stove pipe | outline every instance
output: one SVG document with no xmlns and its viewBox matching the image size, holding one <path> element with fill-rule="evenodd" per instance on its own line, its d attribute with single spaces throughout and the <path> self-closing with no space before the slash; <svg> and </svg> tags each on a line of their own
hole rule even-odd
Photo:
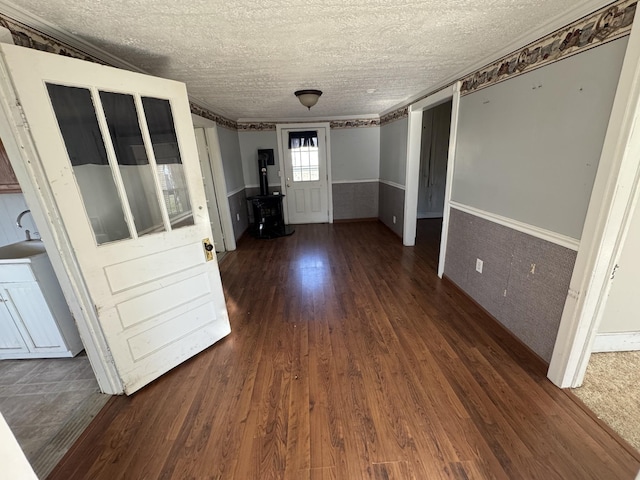
<svg viewBox="0 0 640 480">
<path fill-rule="evenodd" d="M 269 194 L 268 190 L 267 167 L 267 159 L 268 161 L 267 155 L 259 154 L 258 159 L 259 168 L 260 190 L 260 195 L 265 196 Z"/>
</svg>

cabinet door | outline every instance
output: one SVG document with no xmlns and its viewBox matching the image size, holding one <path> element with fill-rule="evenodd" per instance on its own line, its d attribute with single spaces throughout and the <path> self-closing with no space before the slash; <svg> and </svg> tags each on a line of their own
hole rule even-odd
<svg viewBox="0 0 640 480">
<path fill-rule="evenodd" d="M 10 163 L 4 147 L 0 139 L 0 193 L 14 193 L 21 192 L 21 189 L 17 179 Z"/>
<path fill-rule="evenodd" d="M 0 289 L 0 296 L 2 297 L 0 300 L 0 355 L 7 353 L 13 353 L 28 352 L 27 346 L 8 309 L 6 303 L 6 293 Z"/>
<path fill-rule="evenodd" d="M 5 303 L 9 308 L 16 322 L 21 322 L 27 335 L 26 341 L 32 351 L 55 351 L 66 350 L 64 342 L 59 332 L 57 324 L 50 311 L 37 282 L 24 283 L 8 285 L 5 288 L 9 301 Z"/>
</svg>

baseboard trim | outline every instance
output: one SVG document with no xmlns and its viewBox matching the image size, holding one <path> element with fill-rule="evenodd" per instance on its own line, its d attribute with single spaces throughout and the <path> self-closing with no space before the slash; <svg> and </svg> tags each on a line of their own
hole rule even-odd
<svg viewBox="0 0 640 480">
<path fill-rule="evenodd" d="M 549 368 L 549 364 L 520 339 L 466 292 L 448 277 L 444 275 L 442 280 L 448 287 L 453 289 L 466 298 L 486 315 L 475 317 L 479 320 L 484 319 L 486 320 L 482 326 L 494 336 L 498 338 L 508 352 L 512 353 L 521 361 L 527 362 L 528 366 L 538 373 L 546 377 L 547 372 Z"/>
<path fill-rule="evenodd" d="M 640 350 L 640 332 L 620 332 L 618 333 L 601 333 L 596 335 L 591 353 L 611 352 L 634 351 Z"/>
</svg>

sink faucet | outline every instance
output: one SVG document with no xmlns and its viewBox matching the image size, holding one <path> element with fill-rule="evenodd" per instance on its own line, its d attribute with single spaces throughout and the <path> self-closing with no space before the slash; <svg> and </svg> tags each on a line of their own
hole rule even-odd
<svg viewBox="0 0 640 480">
<path fill-rule="evenodd" d="M 22 218 L 25 214 L 30 213 L 30 212 L 29 208 L 19 214 L 16 220 L 16 224 L 19 228 L 23 228 L 22 224 L 21 223 Z M 31 232 L 27 229 L 25 229 L 26 239 L 28 241 L 32 240 L 31 236 Z"/>
</svg>

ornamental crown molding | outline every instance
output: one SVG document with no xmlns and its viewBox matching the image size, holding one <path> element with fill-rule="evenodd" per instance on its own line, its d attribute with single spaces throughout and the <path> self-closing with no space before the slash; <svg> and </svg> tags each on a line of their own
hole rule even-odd
<svg viewBox="0 0 640 480">
<path fill-rule="evenodd" d="M 512 53 L 505 56 L 467 76 L 462 79 L 461 95 L 464 95 L 563 59 L 617 39 L 629 34 L 632 26 L 636 10 L 637 0 L 619 0 L 613 4 L 600 9 Z"/>
<path fill-rule="evenodd" d="M 329 120 L 330 129 L 363 128 L 380 126 L 381 122 L 380 118 L 367 118 L 365 119 L 349 119 Z M 237 122 L 237 131 L 276 131 L 276 124 L 285 124 L 316 123 L 317 120 L 307 122 L 296 120 L 297 121 L 259 122 Z"/>
<path fill-rule="evenodd" d="M 381 124 L 381 118 L 376 118 L 374 119 L 358 119 L 338 120 L 334 120 L 330 121 L 330 128 L 333 129 L 364 128 L 373 127 L 379 127 Z"/>
<path fill-rule="evenodd" d="M 276 123 L 272 122 L 239 122 L 237 129 L 239 131 L 276 131 Z M 280 123 L 285 123 L 283 122 L 277 122 Z"/>
<path fill-rule="evenodd" d="M 462 76 L 461 94 L 465 95 L 486 87 L 617 39 L 629 34 L 632 26 L 638 0 L 619 0 L 581 18 L 467 75 Z M 17 45 L 124 69 L 148 73 L 50 24 L 43 20 L 16 7 L 9 7 L 0 0 L 0 5 L 7 13 L 0 13 L 0 25 L 8 29 Z M 359 118 L 330 120 L 330 127 L 336 129 L 382 126 L 408 116 L 408 107 L 431 94 L 426 94 L 378 118 L 365 119 Z M 226 118 L 190 100 L 191 112 L 213 121 L 223 127 L 240 131 L 274 131 L 276 123 L 271 121 L 239 122 Z"/>
<path fill-rule="evenodd" d="M 190 108 L 192 113 L 199 116 L 206 118 L 213 121 L 218 125 L 229 129 L 236 130 L 238 129 L 238 123 L 234 121 L 220 115 L 195 103 L 190 101 Z"/>
<path fill-rule="evenodd" d="M 408 117 L 409 106 L 405 106 L 400 108 L 381 117 L 380 122 L 381 126 L 388 124 L 406 117 Z"/>
</svg>

